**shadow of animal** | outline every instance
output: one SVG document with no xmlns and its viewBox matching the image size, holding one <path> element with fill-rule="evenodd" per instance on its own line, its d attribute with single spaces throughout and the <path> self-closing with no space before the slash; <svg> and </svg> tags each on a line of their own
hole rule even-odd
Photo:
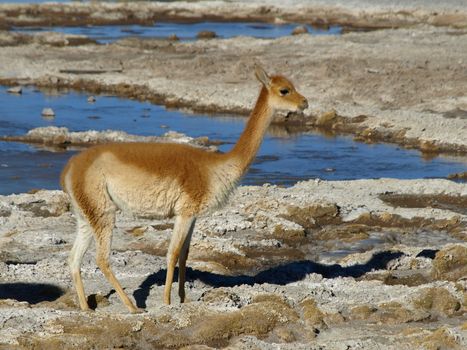
<svg viewBox="0 0 467 350">
<path fill-rule="evenodd" d="M 308 274 L 315 273 L 319 274 L 326 278 L 349 277 L 357 278 L 373 270 L 385 269 L 389 261 L 400 257 L 405 254 L 401 252 L 386 252 L 377 252 L 367 263 L 343 267 L 338 264 L 326 265 L 307 260 L 291 262 L 262 271 L 253 276 L 243 275 L 229 276 L 187 268 L 187 281 L 191 281 L 198 280 L 208 285 L 215 287 L 232 287 L 242 285 L 264 284 L 264 283 L 280 285 L 286 285 L 304 279 Z M 160 286 L 165 284 L 166 269 L 163 269 L 148 276 L 133 294 L 138 307 L 142 308 L 146 307 L 146 301 L 152 286 L 156 285 Z M 178 274 L 178 268 L 175 273 Z"/>
<path fill-rule="evenodd" d="M 57 286 L 52 284 L 38 283 L 0 283 L 0 299 L 13 299 L 19 301 L 25 301 L 31 304 L 35 304 L 46 301 L 53 301 L 59 298 L 65 293 L 63 289 Z"/>
</svg>

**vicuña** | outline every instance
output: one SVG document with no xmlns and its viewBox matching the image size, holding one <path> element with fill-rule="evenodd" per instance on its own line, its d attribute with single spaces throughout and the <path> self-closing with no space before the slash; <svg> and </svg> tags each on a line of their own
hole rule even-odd
<svg viewBox="0 0 467 350">
<path fill-rule="evenodd" d="M 167 270 L 163 302 L 170 304 L 174 270 L 178 261 L 179 269 L 179 295 L 182 303 L 185 299 L 185 272 L 190 242 L 197 217 L 224 205 L 255 156 L 275 110 L 302 111 L 309 105 L 305 97 L 299 94 L 289 80 L 282 76 L 270 76 L 258 65 L 255 70 L 255 75 L 262 85 L 258 99 L 244 130 L 235 146 L 228 153 L 216 153 L 185 145 L 166 143 L 117 143 L 101 145 L 90 148 L 71 158 L 63 171 L 61 178 L 62 187 L 69 194 L 77 221 L 77 236 L 69 257 L 71 272 L 81 309 L 90 310 L 85 295 L 80 269 L 83 257 L 93 237 L 96 243 L 96 263 L 130 312 L 138 312 L 137 308 L 124 291 L 111 269 L 109 263 L 112 233 L 117 209 L 140 216 L 164 218 L 175 217 L 175 223 L 167 254 Z"/>
</svg>

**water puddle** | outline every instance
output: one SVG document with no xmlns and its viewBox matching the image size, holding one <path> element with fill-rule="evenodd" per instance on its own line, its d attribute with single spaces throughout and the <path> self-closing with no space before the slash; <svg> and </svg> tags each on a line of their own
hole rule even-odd
<svg viewBox="0 0 467 350">
<path fill-rule="evenodd" d="M 351 254 L 362 253 L 373 249 L 382 251 L 387 250 L 391 250 L 395 244 L 415 247 L 438 246 L 451 243 L 462 243 L 463 241 L 451 236 L 446 232 L 442 231 L 435 231 L 422 229 L 418 229 L 408 232 L 399 232 L 392 230 L 383 230 L 381 231 L 370 232 L 368 238 L 353 242 L 347 242 L 340 240 L 332 240 L 324 242 L 315 241 L 307 244 L 311 246 L 309 250 L 319 252 L 319 257 L 320 261 L 325 261 L 329 263 L 336 263 Z"/>
<path fill-rule="evenodd" d="M 327 137 L 317 133 L 289 131 L 286 127 L 271 126 L 266 136 L 256 160 L 243 180 L 242 184 L 255 184 L 272 183 L 289 186 L 300 180 L 315 178 L 334 180 L 387 177 L 404 179 L 423 178 L 443 178 L 452 173 L 467 171 L 467 158 L 439 157 L 428 160 L 423 159 L 418 151 L 403 149 L 393 145 L 381 144 L 370 145 L 353 141 L 351 137 Z M 162 135 L 170 130 L 181 132 L 193 137 L 208 136 L 210 140 L 218 140 L 224 143 L 219 147 L 221 151 L 228 151 L 238 138 L 244 127 L 245 118 L 228 116 L 210 116 L 184 113 L 148 103 L 108 96 L 98 95 L 94 103 L 88 102 L 89 94 L 61 91 L 39 91 L 33 88 L 24 88 L 21 95 L 8 94 L 5 87 L 0 87 L 0 135 L 23 135 L 30 129 L 42 126 L 65 126 L 72 131 L 101 130 L 113 129 L 140 135 Z M 30 145 L 12 142 L 0 142 L 0 194 L 26 192 L 34 188 L 57 189 L 60 171 L 73 151 L 53 152 Z M 41 117 L 42 110 L 48 107 L 54 110 L 56 118 L 48 119 Z"/>
<path fill-rule="evenodd" d="M 176 35 L 181 41 L 191 41 L 196 39 L 198 33 L 204 31 L 215 32 L 218 38 L 229 38 L 237 36 L 248 36 L 258 38 L 276 38 L 291 35 L 293 30 L 299 24 L 279 24 L 234 22 L 210 22 L 188 23 L 158 22 L 152 26 L 132 25 L 123 25 L 81 26 L 77 27 L 69 26 L 39 27 L 21 27 L 13 28 L 14 31 L 29 33 L 47 31 L 53 31 L 67 34 L 84 35 L 102 44 L 109 43 L 119 39 L 128 37 L 153 38 L 165 39 L 172 35 Z M 328 28 L 318 28 L 308 25 L 299 25 L 305 26 L 310 34 L 319 35 L 334 35 L 341 34 L 342 30 L 341 26 L 332 26 Z"/>
</svg>

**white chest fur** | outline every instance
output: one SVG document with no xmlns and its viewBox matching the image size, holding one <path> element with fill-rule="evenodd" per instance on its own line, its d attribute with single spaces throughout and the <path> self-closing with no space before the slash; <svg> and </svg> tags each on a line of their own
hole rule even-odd
<svg viewBox="0 0 467 350">
<path fill-rule="evenodd" d="M 233 161 L 230 161 L 223 164 L 212 169 L 210 177 L 210 193 L 208 205 L 206 209 L 210 211 L 215 210 L 225 205 L 229 197 L 233 191 L 236 187 L 239 180 L 241 176 L 241 172 L 237 164 Z"/>
</svg>

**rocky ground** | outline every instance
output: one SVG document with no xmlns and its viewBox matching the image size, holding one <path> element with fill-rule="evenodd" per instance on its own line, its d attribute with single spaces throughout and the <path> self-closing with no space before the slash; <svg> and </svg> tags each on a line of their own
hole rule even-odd
<svg viewBox="0 0 467 350">
<path fill-rule="evenodd" d="M 226 347 L 245 349 L 462 349 L 467 347 L 467 185 L 446 180 L 402 180 L 382 179 L 333 182 L 310 180 L 288 189 L 272 186 L 240 187 L 226 208 L 198 220 L 188 263 L 188 304 L 163 305 L 162 294 L 165 275 L 165 254 L 173 225 L 172 220 L 150 221 L 119 215 L 113 243 L 112 267 L 128 293 L 146 313 L 129 315 L 93 260 L 93 247 L 84 259 L 83 278 L 93 313 L 79 312 L 66 263 L 76 227 L 66 194 L 55 190 L 0 197 L 0 349 L 100 348 L 131 349 L 177 348 L 205 349 Z M 248 114 L 259 88 L 252 74 L 254 63 L 260 61 L 268 70 L 290 76 L 311 104 L 303 115 L 278 115 L 275 121 L 300 130 L 319 128 L 328 132 L 349 133 L 362 142 L 390 141 L 434 155 L 439 152 L 467 153 L 466 95 L 467 69 L 467 10 L 462 1 L 435 2 L 422 0 L 412 2 L 362 1 L 287 1 L 259 2 L 131 3 L 106 4 L 0 5 L 0 27 L 52 24 L 151 23 L 155 20 L 251 20 L 273 22 L 293 21 L 318 25 L 340 24 L 349 32 L 341 36 L 316 37 L 307 34 L 268 40 L 241 37 L 225 40 L 200 40 L 188 43 L 132 38 L 101 46 L 86 37 L 47 33 L 29 35 L 0 30 L 0 82 L 9 85 L 31 84 L 51 88 L 77 88 L 93 93 L 105 92 L 197 111 Z M 120 132 L 76 134 L 63 129 L 36 129 L 19 141 L 42 143 L 49 147 L 81 146 L 110 139 L 137 139 Z M 209 141 L 172 134 L 178 141 L 207 146 Z M 356 27 L 381 30 L 357 32 Z"/>
<path fill-rule="evenodd" d="M 57 149 L 71 149 L 82 148 L 104 143 L 117 142 L 145 142 L 182 143 L 197 147 L 204 147 L 214 151 L 218 149 L 212 143 L 218 144 L 220 141 L 211 141 L 206 137 L 193 138 L 184 134 L 173 131 L 169 131 L 161 136 L 145 136 L 129 134 L 123 131 L 115 130 L 111 130 L 101 131 L 91 130 L 79 132 L 71 132 L 65 127 L 60 127 L 51 126 L 47 127 L 40 127 L 29 130 L 26 134 L 13 136 L 0 136 L 0 141 L 5 141 L 29 143 L 37 145 L 43 148 Z"/>
<path fill-rule="evenodd" d="M 406 181 L 383 179 L 341 182 L 307 181 L 288 189 L 269 186 L 240 188 L 227 207 L 199 220 L 192 243 L 188 274 L 188 304 L 163 305 L 162 297 L 165 274 L 165 254 L 173 225 L 172 220 L 150 221 L 120 216 L 115 231 L 111 264 L 126 290 L 146 312 L 138 315 L 130 315 L 95 265 L 92 247 L 83 264 L 83 276 L 90 303 L 96 310 L 88 314 L 78 311 L 65 258 L 74 239 L 75 226 L 67 198 L 61 191 L 40 191 L 36 193 L 0 197 L 1 256 L 0 271 L 3 282 L 0 286 L 0 342 L 4 348 L 158 348 L 194 346 L 268 349 L 272 347 L 313 349 L 380 348 L 396 349 L 441 348 L 461 349 L 467 345 L 467 325 L 465 317 L 467 299 L 467 211 L 467 186 L 446 180 L 416 180 Z"/>
</svg>

